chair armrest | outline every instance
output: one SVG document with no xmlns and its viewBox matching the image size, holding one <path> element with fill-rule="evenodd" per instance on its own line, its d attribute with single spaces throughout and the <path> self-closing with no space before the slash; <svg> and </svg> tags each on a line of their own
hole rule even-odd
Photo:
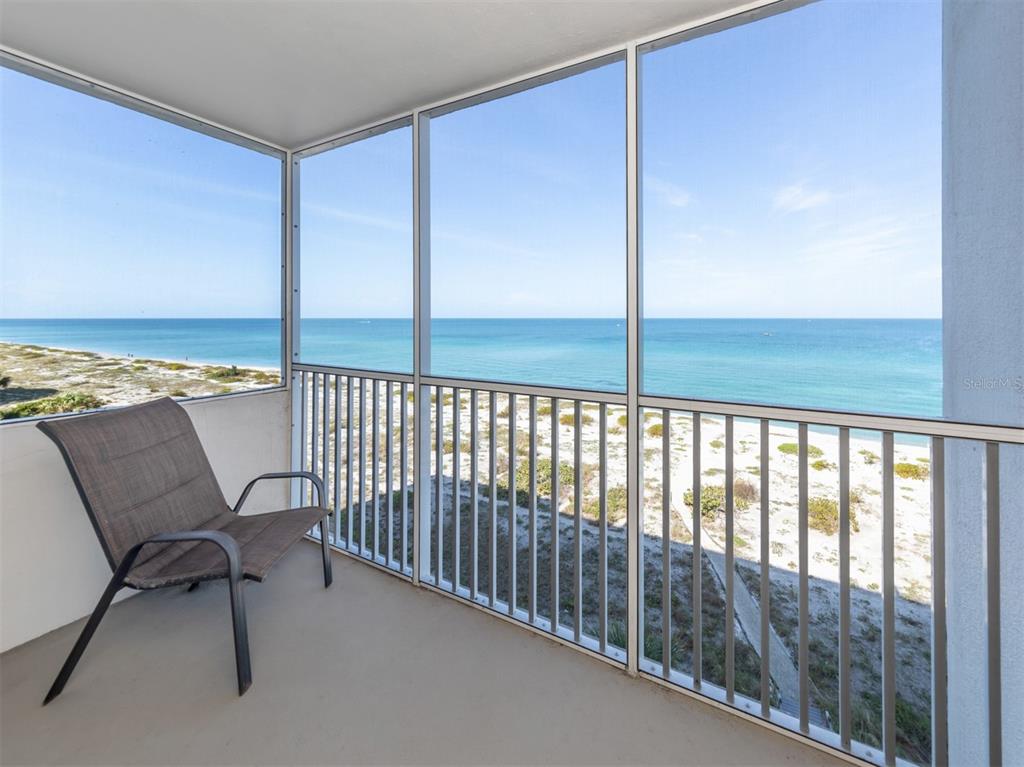
<svg viewBox="0 0 1024 767">
<path fill-rule="evenodd" d="M 240 581 L 242 577 L 241 551 L 236 540 L 225 532 L 214 530 L 194 530 L 159 534 L 151 537 L 133 546 L 124 557 L 118 569 L 122 576 L 126 574 L 140 551 L 145 545 L 159 543 L 171 543 L 185 541 L 203 541 L 215 543 L 224 553 L 227 559 L 230 579 L 234 581 Z"/>
<path fill-rule="evenodd" d="M 300 478 L 309 480 L 317 490 L 317 501 L 319 506 L 325 508 L 326 498 L 322 479 L 313 472 L 301 471 L 288 471 L 263 474 L 250 481 L 244 489 L 233 509 L 234 513 L 238 513 L 253 487 L 258 481 L 266 479 L 285 479 Z"/>
</svg>

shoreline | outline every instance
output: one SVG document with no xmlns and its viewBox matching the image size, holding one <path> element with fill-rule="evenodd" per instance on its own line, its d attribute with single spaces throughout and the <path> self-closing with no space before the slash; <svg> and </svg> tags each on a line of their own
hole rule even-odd
<svg viewBox="0 0 1024 767">
<path fill-rule="evenodd" d="M 273 368 L 138 357 L 31 344 L 0 342 L 0 373 L 9 380 L 8 385 L 0 389 L 0 420 L 72 412 L 139 403 L 161 396 L 184 398 L 225 394 L 280 385 L 280 372 Z"/>
<path fill-rule="evenodd" d="M 154 361 L 200 367 L 229 367 L 233 364 L 240 369 L 253 370 L 280 375 L 280 367 L 251 364 L 242 364 L 194 359 L 195 358 L 157 357 L 78 349 L 67 347 L 0 340 L 0 350 L 4 347 L 15 347 L 60 352 L 77 355 L 86 354 L 96 355 L 105 359 L 121 359 L 131 361 Z"/>
</svg>

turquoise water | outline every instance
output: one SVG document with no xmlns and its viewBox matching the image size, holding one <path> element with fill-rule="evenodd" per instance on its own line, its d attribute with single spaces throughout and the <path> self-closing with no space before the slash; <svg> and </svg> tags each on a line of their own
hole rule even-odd
<svg viewBox="0 0 1024 767">
<path fill-rule="evenodd" d="M 644 326 L 645 392 L 695 398 L 940 417 L 942 400 L 941 320 L 743 319 L 649 319 Z M 626 326 L 622 319 L 435 319 L 431 327 L 434 374 L 621 391 L 625 386 Z M 281 322 L 276 319 L 65 319 L 57 320 L 0 320 L 0 340 L 96 351 L 111 354 L 244 365 L 273 366 L 279 365 Z M 412 321 L 396 319 L 305 319 L 302 324 L 301 356 L 304 362 L 406 372 L 412 367 Z"/>
</svg>

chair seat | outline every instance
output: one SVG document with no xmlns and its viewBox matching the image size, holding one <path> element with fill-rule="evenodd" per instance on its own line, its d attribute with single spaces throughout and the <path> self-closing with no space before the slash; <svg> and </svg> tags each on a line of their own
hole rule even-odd
<svg viewBox="0 0 1024 767">
<path fill-rule="evenodd" d="M 250 515 L 242 515 L 226 512 L 217 515 L 196 529 L 201 530 L 219 530 L 233 537 L 240 547 L 243 573 L 245 578 L 261 582 L 279 558 L 327 514 L 328 510 L 318 507 L 304 507 L 297 509 Z M 189 541 L 167 545 L 163 550 L 132 569 L 125 580 L 125 584 L 136 589 L 151 589 L 228 577 L 227 559 L 220 547 L 211 542 Z"/>
</svg>

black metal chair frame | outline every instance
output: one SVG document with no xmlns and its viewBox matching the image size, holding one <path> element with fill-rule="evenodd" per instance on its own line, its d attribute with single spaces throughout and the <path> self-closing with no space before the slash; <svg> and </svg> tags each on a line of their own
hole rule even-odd
<svg viewBox="0 0 1024 767">
<path fill-rule="evenodd" d="M 156 535 L 133 546 L 122 558 L 100 599 L 42 703 L 47 704 L 61 693 L 115 596 L 126 585 L 124 581 L 142 548 L 147 545 L 188 541 L 202 541 L 214 543 L 222 550 L 227 560 L 230 601 L 234 639 L 236 666 L 239 697 L 247 691 L 252 681 L 251 664 L 243 590 L 244 581 L 240 548 L 234 538 L 222 531 L 198 530 L 187 530 Z M 318 505 L 325 509 L 326 497 L 322 479 L 312 472 L 295 471 L 269 473 L 258 476 L 247 484 L 232 511 L 238 514 L 256 482 L 269 479 L 307 479 L 316 487 Z M 329 587 L 333 581 L 327 525 L 329 517 L 325 516 L 318 524 L 320 533 L 323 565 L 324 587 Z M 198 582 L 189 586 L 189 591 L 194 590 Z"/>
</svg>

